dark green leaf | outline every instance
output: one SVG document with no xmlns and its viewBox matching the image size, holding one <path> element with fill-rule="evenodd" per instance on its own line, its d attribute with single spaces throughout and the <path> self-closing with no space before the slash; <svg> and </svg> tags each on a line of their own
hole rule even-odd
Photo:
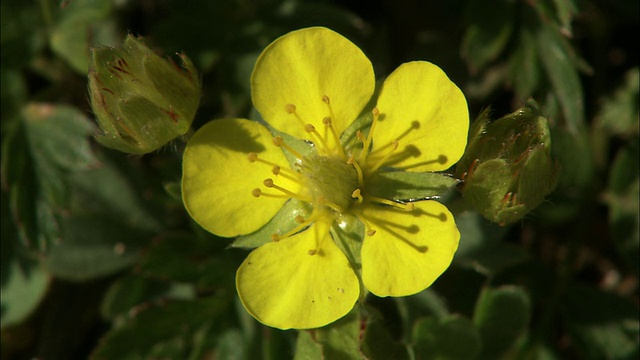
<svg viewBox="0 0 640 360">
<path fill-rule="evenodd" d="M 476 304 L 476 308 L 474 314 L 474 322 L 478 329 L 482 338 L 483 347 L 480 357 L 484 359 L 493 359 L 498 358 L 513 346 L 518 337 L 524 332 L 531 318 L 531 306 L 529 296 L 522 288 L 511 286 L 504 286 L 504 287 L 492 289 L 488 288 L 483 291 Z"/>
<path fill-rule="evenodd" d="M 414 353 L 416 359 L 442 359 L 453 360 L 457 359 L 464 360 L 472 359 L 476 358 L 480 351 L 482 345 L 480 334 L 471 321 L 458 315 L 451 315 L 440 319 L 432 318 L 421 319 L 417 321 L 413 329 L 413 335 Z"/>
<path fill-rule="evenodd" d="M 579 126 L 584 123 L 584 100 L 582 87 L 573 56 L 568 50 L 569 46 L 556 28 L 552 26 L 540 26 L 537 35 L 537 46 L 542 63 L 547 73 L 548 79 L 552 85 L 556 97 L 562 110 L 567 127 L 570 132 L 575 134 Z"/>
<path fill-rule="evenodd" d="M 467 9 L 468 17 L 470 17 L 471 22 L 466 31 L 462 45 L 462 53 L 470 65 L 473 71 L 477 71 L 481 70 L 489 63 L 498 57 L 506 45 L 513 31 L 515 3 L 509 1 L 499 0 L 491 3 L 489 7 L 487 3 L 476 1 L 468 2 Z"/>
<path fill-rule="evenodd" d="M 121 327 L 114 329 L 107 333 L 93 353 L 91 358 L 96 360 L 101 359 L 141 359 L 153 357 L 158 358 L 186 358 L 193 339 L 193 334 L 204 325 L 210 322 L 214 322 L 228 311 L 229 299 L 218 296 L 200 299 L 193 301 L 174 301 L 140 310 Z"/>
<path fill-rule="evenodd" d="M 583 358 L 588 359 L 637 359 L 639 354 L 639 345 L 638 338 L 640 334 L 639 312 L 636 305 L 612 293 L 606 293 L 584 284 L 574 283 L 565 291 L 564 308 L 572 338 L 576 342 Z"/>
<path fill-rule="evenodd" d="M 638 98 L 640 91 L 640 69 L 637 67 L 627 71 L 625 84 L 616 90 L 613 96 L 605 101 L 598 116 L 598 126 L 613 134 L 625 136 L 633 136 L 638 134 L 639 118 L 639 109 Z"/>
<path fill-rule="evenodd" d="M 55 53 L 70 64 L 74 70 L 81 74 L 86 74 L 89 67 L 89 49 L 93 44 L 110 45 L 116 45 L 116 26 L 111 22 L 107 18 L 111 10 L 111 0 L 76 0 L 70 2 L 60 12 L 60 17 L 50 36 L 50 46 Z"/>
</svg>

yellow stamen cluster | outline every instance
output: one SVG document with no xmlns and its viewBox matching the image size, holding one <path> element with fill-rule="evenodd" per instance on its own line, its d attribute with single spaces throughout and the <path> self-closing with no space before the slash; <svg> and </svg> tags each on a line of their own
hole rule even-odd
<svg viewBox="0 0 640 360">
<path fill-rule="evenodd" d="M 369 133 L 365 136 L 359 131 L 355 134 L 362 143 L 361 149 L 347 155 L 332 121 L 334 114 L 329 96 L 325 95 L 320 99 L 326 104 L 329 115 L 323 118 L 324 132 L 319 131 L 313 124 L 305 122 L 299 115 L 295 104 L 285 104 L 284 111 L 299 122 L 315 145 L 316 154 L 305 156 L 288 145 L 281 136 L 273 136 L 273 145 L 281 148 L 297 158 L 297 170 L 262 159 L 255 153 L 250 153 L 246 156 L 251 163 L 261 163 L 271 167 L 271 171 L 275 178 L 266 178 L 261 185 L 276 192 L 265 192 L 259 188 L 252 189 L 252 195 L 256 197 L 281 197 L 298 199 L 314 205 L 314 212 L 307 219 L 299 215 L 294 219 L 298 225 L 284 234 L 272 234 L 272 241 L 278 241 L 293 235 L 312 225 L 321 215 L 333 217 L 348 212 L 356 216 L 365 226 L 367 236 L 373 236 L 376 232 L 371 221 L 366 219 L 361 210 L 364 205 L 374 203 L 390 206 L 411 212 L 415 206 L 411 203 L 401 203 L 369 195 L 366 191 L 366 179 L 387 163 L 398 148 L 400 139 L 406 136 L 410 131 L 419 127 L 417 122 L 412 123 L 411 127 L 396 140 L 372 151 L 373 135 L 380 116 L 379 110 L 375 107 L 372 112 L 373 118 Z M 302 185 L 300 192 L 293 192 L 277 184 L 278 176 Z M 319 247 L 318 243 L 317 249 L 309 250 L 308 255 L 315 255 Z"/>
</svg>

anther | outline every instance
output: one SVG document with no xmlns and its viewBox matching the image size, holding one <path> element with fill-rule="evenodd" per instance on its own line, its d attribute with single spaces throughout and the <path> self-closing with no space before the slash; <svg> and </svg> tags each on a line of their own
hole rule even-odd
<svg viewBox="0 0 640 360">
<path fill-rule="evenodd" d="M 247 155 L 248 160 L 253 163 L 253 162 L 257 161 L 258 157 L 257 153 L 253 152 L 252 152 Z"/>
<path fill-rule="evenodd" d="M 297 223 L 302 224 L 306 222 L 306 220 L 303 216 L 299 215 L 297 215 L 294 219 Z"/>
<path fill-rule="evenodd" d="M 324 102 L 327 104 L 330 104 L 330 100 L 328 96 L 327 95 L 323 95 L 322 100 Z"/>
<path fill-rule="evenodd" d="M 279 165 L 278 167 L 277 165 L 272 168 L 272 172 L 275 176 L 276 175 L 280 174 L 281 169 Z"/>
<path fill-rule="evenodd" d="M 356 199 L 356 202 L 359 204 L 363 202 L 363 197 L 361 193 L 361 189 L 359 188 L 355 190 L 354 190 L 351 195 L 352 198 Z"/>
<path fill-rule="evenodd" d="M 332 125 L 332 122 L 330 117 L 324 117 L 322 121 L 325 126 L 329 126 Z"/>
<path fill-rule="evenodd" d="M 317 250 L 313 249 L 315 250 L 310 250 L 308 251 L 308 255 L 312 256 L 316 254 L 317 252 Z"/>
<path fill-rule="evenodd" d="M 268 178 L 264 180 L 263 183 L 264 186 L 270 188 L 274 187 L 274 183 L 272 179 L 270 178 Z"/>
<path fill-rule="evenodd" d="M 282 238 L 283 237 L 277 234 L 272 234 L 271 236 L 271 240 L 275 242 L 277 242 L 281 240 Z"/>
<path fill-rule="evenodd" d="M 376 234 L 376 230 L 370 229 L 371 230 L 367 230 L 366 233 L 368 236 L 372 236 Z"/>
<path fill-rule="evenodd" d="M 316 131 L 315 127 L 311 124 L 306 124 L 305 127 L 305 131 L 309 133 L 312 133 Z"/>
<path fill-rule="evenodd" d="M 372 113 L 374 117 L 378 117 L 379 115 L 379 109 L 376 107 L 374 107 L 372 111 Z"/>
<path fill-rule="evenodd" d="M 252 195 L 257 198 L 258 196 L 259 198 L 262 194 L 262 191 L 258 188 L 256 188 L 252 190 Z"/>
<path fill-rule="evenodd" d="M 274 136 L 272 140 L 273 144 L 278 147 L 281 147 L 284 143 L 284 141 L 282 137 L 280 136 Z"/>
<path fill-rule="evenodd" d="M 296 109 L 296 106 L 293 104 L 288 104 L 286 105 L 285 106 L 285 110 L 288 114 L 292 114 L 295 113 Z"/>
<path fill-rule="evenodd" d="M 286 144 L 281 136 L 274 136 L 272 140 L 273 144 L 278 147 L 281 147 L 285 149 L 293 155 L 299 159 L 303 159 L 303 155 Z"/>
</svg>

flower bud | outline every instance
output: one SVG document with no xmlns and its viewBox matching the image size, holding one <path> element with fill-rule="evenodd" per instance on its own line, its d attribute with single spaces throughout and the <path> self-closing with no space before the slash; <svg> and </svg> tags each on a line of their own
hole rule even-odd
<svg viewBox="0 0 640 360">
<path fill-rule="evenodd" d="M 92 49 L 92 63 L 89 70 L 89 89 L 92 107 L 101 131 L 96 137 L 97 141 L 107 147 L 134 154 L 142 154 L 152 152 L 179 136 L 183 135 L 189 130 L 199 104 L 201 87 L 200 80 L 195 67 L 185 54 L 178 54 L 182 62 L 180 67 L 171 58 L 165 59 L 159 56 L 132 35 L 127 35 L 122 48 L 99 47 Z"/>
<path fill-rule="evenodd" d="M 550 158 L 551 141 L 547 118 L 540 116 L 537 104 L 530 99 L 524 107 L 495 121 L 490 121 L 488 111 L 484 111 L 474 123 L 470 131 L 468 146 L 456 169 L 457 175 L 465 179 L 462 191 L 464 198 L 472 204 L 477 211 L 490 220 L 504 225 L 519 220 L 541 203 L 557 184 L 559 164 Z"/>
</svg>

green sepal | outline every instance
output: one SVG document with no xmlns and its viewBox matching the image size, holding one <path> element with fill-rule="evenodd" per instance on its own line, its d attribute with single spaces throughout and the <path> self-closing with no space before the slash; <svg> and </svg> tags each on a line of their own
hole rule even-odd
<svg viewBox="0 0 640 360">
<path fill-rule="evenodd" d="M 366 191 L 370 194 L 377 197 L 394 200 L 406 201 L 421 200 L 435 198 L 443 195 L 461 181 L 448 174 L 429 172 L 416 172 L 390 171 L 388 172 L 377 172 L 368 180 Z"/>
<path fill-rule="evenodd" d="M 283 234 L 295 228 L 298 224 L 295 220 L 296 216 L 308 217 L 311 212 L 308 205 L 296 199 L 289 199 L 280 210 L 268 223 L 258 230 L 250 234 L 241 236 L 234 240 L 230 246 L 236 248 L 244 248 L 249 249 L 256 248 L 272 241 L 272 234 Z"/>
</svg>

